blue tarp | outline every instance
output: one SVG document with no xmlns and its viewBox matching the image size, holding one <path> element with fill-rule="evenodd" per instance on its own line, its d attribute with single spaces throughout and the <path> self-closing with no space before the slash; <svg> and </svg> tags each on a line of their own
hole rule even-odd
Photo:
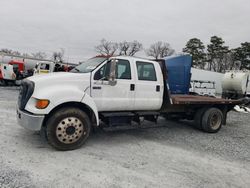
<svg viewBox="0 0 250 188">
<path fill-rule="evenodd" d="M 183 55 L 179 56 L 169 57 L 164 58 L 165 64 L 167 68 L 167 76 L 168 74 L 167 82 L 169 85 L 170 90 L 171 94 L 188 94 L 189 92 L 190 81 L 191 77 L 191 73 L 192 57 L 189 55 Z"/>
</svg>

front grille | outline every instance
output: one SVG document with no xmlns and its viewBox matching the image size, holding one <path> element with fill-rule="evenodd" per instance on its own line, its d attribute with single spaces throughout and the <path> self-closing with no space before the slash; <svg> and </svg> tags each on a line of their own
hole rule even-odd
<svg viewBox="0 0 250 188">
<path fill-rule="evenodd" d="M 23 80 L 21 84 L 20 89 L 18 100 L 18 106 L 20 110 L 24 110 L 25 107 L 29 99 L 32 95 L 34 90 L 34 82 L 27 80 Z"/>
</svg>

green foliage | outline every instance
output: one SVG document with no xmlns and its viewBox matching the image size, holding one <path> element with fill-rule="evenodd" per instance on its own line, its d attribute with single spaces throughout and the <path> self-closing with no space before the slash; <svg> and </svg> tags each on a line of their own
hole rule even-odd
<svg viewBox="0 0 250 188">
<path fill-rule="evenodd" d="M 240 68 L 238 69 L 243 70 L 245 69 L 250 70 L 250 42 L 244 42 L 246 43 L 241 43 L 241 47 L 239 47 L 233 50 L 234 58 L 235 61 L 239 61 L 240 63 Z"/>
<path fill-rule="evenodd" d="M 183 48 L 183 52 L 191 54 L 193 59 L 193 63 L 192 66 L 204 69 L 205 65 L 206 57 L 205 51 L 205 47 L 201 40 L 197 38 L 191 38 L 187 43 L 185 48 Z"/>
<path fill-rule="evenodd" d="M 208 50 L 207 57 L 208 65 L 208 69 L 211 70 L 218 72 L 224 72 L 226 67 L 224 63 L 223 62 L 224 57 L 225 59 L 225 55 L 227 55 L 230 51 L 228 46 L 224 46 L 224 40 L 220 37 L 216 36 L 212 36 L 214 37 L 211 37 L 210 43 L 207 47 L 207 52 Z"/>
<path fill-rule="evenodd" d="M 191 54 L 193 58 L 193 66 L 198 68 L 211 70 L 213 71 L 220 72 L 224 72 L 227 70 L 250 70 L 250 42 L 246 42 L 242 43 L 240 47 L 233 49 L 229 49 L 229 47 L 224 45 L 225 44 L 224 40 L 220 37 L 216 36 L 212 36 L 210 40 L 210 44 L 207 45 L 207 50 L 206 50 L 204 45 L 201 41 L 201 40 L 197 38 L 193 38 L 189 40 L 186 44 L 185 48 L 183 48 L 183 52 Z"/>
</svg>

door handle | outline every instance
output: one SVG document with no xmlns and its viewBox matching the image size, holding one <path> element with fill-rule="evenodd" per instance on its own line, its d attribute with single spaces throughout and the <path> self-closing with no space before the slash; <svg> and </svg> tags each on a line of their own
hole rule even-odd
<svg viewBox="0 0 250 188">
<path fill-rule="evenodd" d="M 130 84 L 130 90 L 133 91 L 135 90 L 135 84 Z"/>
<path fill-rule="evenodd" d="M 101 90 L 101 86 L 94 86 L 91 88 L 96 89 L 97 89 Z"/>
<path fill-rule="evenodd" d="M 157 85 L 156 88 L 156 92 L 160 92 L 160 85 Z"/>
</svg>

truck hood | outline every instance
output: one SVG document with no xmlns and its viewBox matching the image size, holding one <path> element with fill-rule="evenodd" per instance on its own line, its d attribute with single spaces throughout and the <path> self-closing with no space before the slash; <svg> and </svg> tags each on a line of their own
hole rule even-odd
<svg viewBox="0 0 250 188">
<path fill-rule="evenodd" d="M 34 83 L 34 89 L 33 93 L 24 109 L 35 114 L 46 114 L 50 111 L 55 107 L 61 104 L 68 102 L 80 102 L 86 94 L 90 94 L 90 81 L 91 73 L 76 73 L 59 72 L 55 73 L 51 73 L 42 75 L 36 75 L 28 78 L 26 78 Z M 45 109 L 39 109 L 35 108 L 36 99 L 47 99 L 50 101 L 49 106 Z"/>
<path fill-rule="evenodd" d="M 56 72 L 54 73 L 44 74 L 32 76 L 28 78 L 30 80 L 36 83 L 41 82 L 55 82 L 59 83 L 72 82 L 77 82 L 81 81 L 81 82 L 86 79 L 90 80 L 90 73 L 79 73 L 61 72 Z"/>
<path fill-rule="evenodd" d="M 85 90 L 90 84 L 90 73 L 78 73 L 60 72 L 54 72 L 56 73 L 52 73 L 39 75 L 32 76 L 28 78 L 27 79 L 34 82 L 36 87 L 42 88 L 45 87 L 62 86 L 60 87 L 72 86 L 76 87 L 81 90 Z"/>
</svg>

